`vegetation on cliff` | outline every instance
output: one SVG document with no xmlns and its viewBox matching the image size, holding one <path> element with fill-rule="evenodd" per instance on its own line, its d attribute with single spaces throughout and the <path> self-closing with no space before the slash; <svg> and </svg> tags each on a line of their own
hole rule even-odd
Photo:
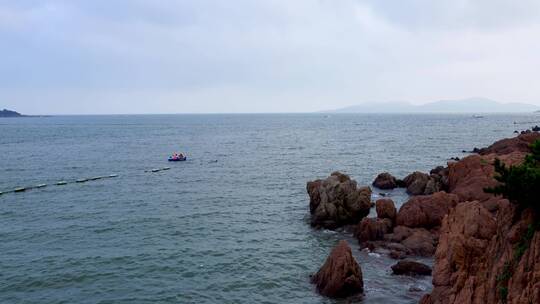
<svg viewBox="0 0 540 304">
<path fill-rule="evenodd" d="M 537 201 L 540 196 L 540 140 L 536 140 L 531 146 L 531 153 L 526 156 L 525 160 L 522 164 L 508 167 L 498 159 L 495 160 L 494 165 L 496 174 L 495 179 L 501 183 L 495 187 L 484 189 L 489 193 L 501 195 L 517 205 L 522 209 L 530 207 L 534 209 L 537 213 L 540 211 L 540 203 Z"/>
<path fill-rule="evenodd" d="M 531 153 L 526 156 L 524 162 L 519 165 L 508 167 L 497 158 L 494 163 L 495 171 L 498 174 L 494 177 L 500 184 L 494 187 L 485 189 L 486 192 L 501 195 L 517 205 L 520 210 L 531 208 L 535 211 L 536 222 L 529 225 L 527 231 L 521 238 L 514 250 L 512 260 L 505 263 L 502 271 L 497 277 L 499 297 L 505 302 L 508 296 L 508 284 L 514 273 L 514 269 L 516 268 L 525 252 L 529 247 L 533 236 L 540 226 L 538 219 L 540 212 L 540 203 L 537 202 L 540 195 L 540 139 L 531 144 Z"/>
</svg>

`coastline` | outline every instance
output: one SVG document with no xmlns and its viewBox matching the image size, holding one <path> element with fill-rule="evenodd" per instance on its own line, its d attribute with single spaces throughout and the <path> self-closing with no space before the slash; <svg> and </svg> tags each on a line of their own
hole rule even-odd
<svg viewBox="0 0 540 304">
<path fill-rule="evenodd" d="M 534 220 L 531 210 L 520 210 L 506 199 L 484 192 L 484 189 L 496 185 L 493 163 L 496 158 L 508 165 L 519 165 L 530 151 L 530 144 L 540 139 L 540 132 L 523 131 L 517 137 L 502 139 L 461 159 L 449 160 L 446 167 L 437 167 L 429 173 L 414 172 L 403 180 L 399 180 L 387 173 L 380 174 L 373 183 L 373 189 L 380 190 L 406 187 L 410 197 L 397 212 L 392 201 L 384 198 L 371 205 L 371 188 L 369 200 L 357 198 L 368 189 L 356 186 L 356 182 L 338 172 L 333 173 L 328 179 L 308 182 L 307 189 L 310 199 L 311 225 L 315 228 L 355 227 L 351 229 L 361 248 L 375 254 L 385 254 L 396 260 L 396 266 L 423 258 L 433 258 L 433 289 L 418 300 L 423 304 L 436 303 L 483 303 L 486 299 L 490 303 L 529 303 L 525 300 L 540 301 L 540 244 L 540 234 L 536 230 L 530 238 L 530 247 L 525 249 L 513 275 L 505 280 L 505 287 L 501 283 L 501 273 L 508 272 L 508 266 L 512 261 L 512 253 L 517 242 Z M 338 277 L 347 282 L 347 275 L 334 270 L 331 281 L 323 283 L 317 280 L 317 289 L 326 296 L 334 296 L 327 293 L 329 283 L 335 288 L 350 288 L 340 283 Z M 328 262 L 345 259 L 343 246 L 340 242 L 341 249 L 333 251 L 317 275 L 328 271 Z M 366 217 L 372 207 L 377 209 L 377 218 Z M 356 267 L 352 262 L 340 268 L 353 271 Z M 347 290 L 347 294 L 363 294 L 363 288 L 355 291 Z M 356 215 L 350 210 L 360 210 Z M 429 272 L 421 268 L 425 275 Z M 348 219 L 345 214 L 353 215 Z"/>
</svg>

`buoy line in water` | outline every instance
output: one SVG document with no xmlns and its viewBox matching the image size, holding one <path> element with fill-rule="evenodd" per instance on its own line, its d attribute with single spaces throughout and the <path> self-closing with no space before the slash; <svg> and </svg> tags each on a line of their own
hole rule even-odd
<svg viewBox="0 0 540 304">
<path fill-rule="evenodd" d="M 99 176 L 88 178 L 82 178 L 70 181 L 62 180 L 50 185 L 61 186 L 77 183 L 84 183 L 103 179 L 112 178 L 118 177 L 118 174 L 111 174 L 104 176 Z M 43 183 L 34 186 L 22 187 L 18 187 L 11 190 L 4 191 L 0 191 L 0 197 L 4 194 L 13 193 L 19 193 L 34 189 L 39 189 L 43 188 L 48 187 L 48 184 Z M 163 171 L 171 170 L 171 167 L 164 167 L 162 168 L 157 168 L 143 171 L 146 172 L 155 173 Z M 217 160 L 214 161 L 217 162 Z"/>
<path fill-rule="evenodd" d="M 70 181 L 62 180 L 50 185 L 60 186 L 77 183 L 82 183 L 104 179 L 113 178 L 118 177 L 118 174 L 109 174 L 111 175 L 102 176 L 98 176 L 90 178 L 83 178 Z M 11 193 L 19 193 L 34 189 L 40 189 L 48 187 L 49 185 L 45 183 L 38 184 L 38 185 L 23 187 L 18 187 L 11 190 L 5 191 L 0 191 L 0 195 Z"/>
<path fill-rule="evenodd" d="M 157 172 L 170 170 L 172 168 L 168 167 L 165 167 L 161 168 L 157 168 L 143 171 L 146 172 L 155 173 Z"/>
</svg>

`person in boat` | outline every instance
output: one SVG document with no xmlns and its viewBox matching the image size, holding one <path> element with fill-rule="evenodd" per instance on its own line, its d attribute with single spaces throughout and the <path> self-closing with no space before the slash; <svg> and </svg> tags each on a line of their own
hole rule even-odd
<svg viewBox="0 0 540 304">
<path fill-rule="evenodd" d="M 183 153 L 180 153 L 178 157 L 180 158 L 184 158 L 184 157 Z"/>
</svg>

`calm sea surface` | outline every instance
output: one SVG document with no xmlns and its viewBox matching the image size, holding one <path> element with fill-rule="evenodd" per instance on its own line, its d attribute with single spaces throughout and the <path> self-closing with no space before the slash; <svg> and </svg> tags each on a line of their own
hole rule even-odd
<svg viewBox="0 0 540 304">
<path fill-rule="evenodd" d="M 479 120 L 466 115 L 290 115 L 71 116 L 34 118 L 0 119 L 0 191 L 46 183 L 49 187 L 18 193 L 6 193 L 0 196 L 0 303 L 339 303 L 319 296 L 309 282 L 309 275 L 317 270 L 339 239 L 348 239 L 362 268 L 366 287 L 365 303 L 414 303 L 431 287 L 429 278 L 413 278 L 390 275 L 389 268 L 394 262 L 384 256 L 360 251 L 349 233 L 314 230 L 309 226 L 309 211 L 305 183 L 309 180 L 326 177 L 335 169 L 348 173 L 361 184 L 369 184 L 380 171 L 388 171 L 400 177 L 414 170 L 427 171 L 466 150 L 487 145 L 500 138 L 512 136 L 512 131 L 531 127 L 540 117 L 532 115 L 487 115 Z M 54 183 L 111 174 L 119 177 L 58 186 Z M 185 151 L 189 157 L 187 162 L 169 163 L 165 160 L 172 151 Z M 389 193 L 400 205 L 406 199 L 406 195 L 400 190 Z M 168 166 L 170 170 L 153 173 L 144 171 Z"/>
</svg>

